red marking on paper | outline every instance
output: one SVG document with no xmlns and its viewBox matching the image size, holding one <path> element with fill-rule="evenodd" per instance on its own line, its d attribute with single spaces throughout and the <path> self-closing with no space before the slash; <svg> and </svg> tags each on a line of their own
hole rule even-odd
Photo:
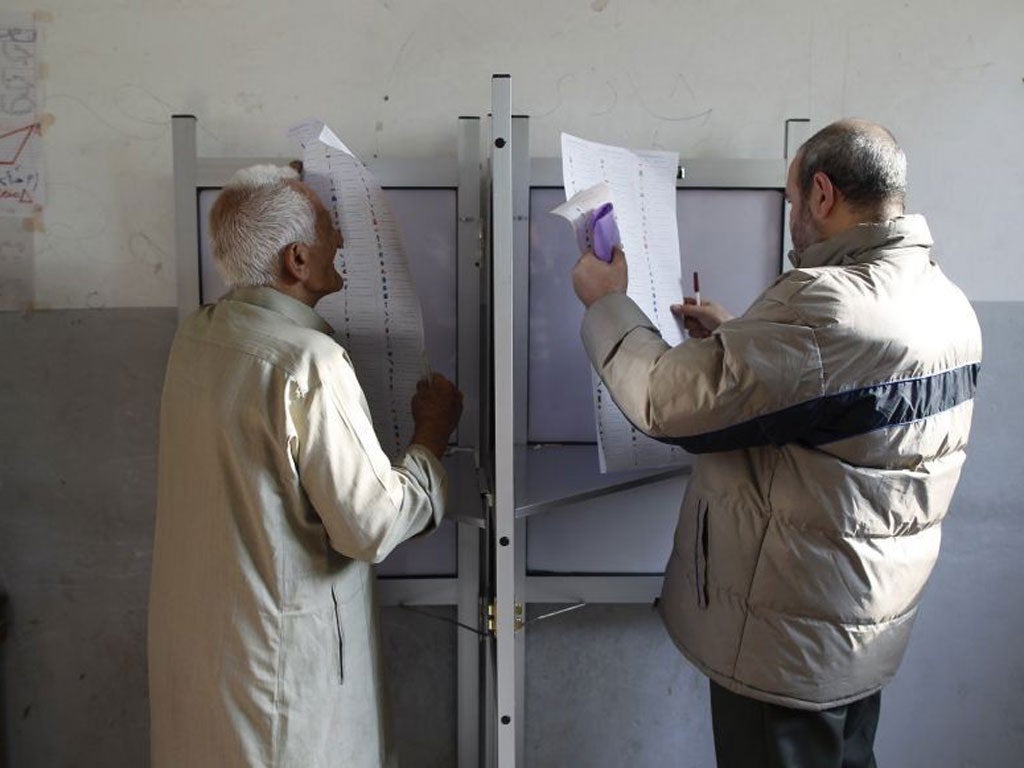
<svg viewBox="0 0 1024 768">
<path fill-rule="evenodd" d="M 0 134 L 0 166 L 12 166 L 18 163 L 34 131 L 38 134 L 40 126 L 38 122 Z"/>
</svg>

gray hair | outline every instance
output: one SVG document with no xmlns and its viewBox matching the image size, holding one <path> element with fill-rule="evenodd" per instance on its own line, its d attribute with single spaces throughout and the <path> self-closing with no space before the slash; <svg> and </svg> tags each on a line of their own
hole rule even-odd
<svg viewBox="0 0 1024 768">
<path fill-rule="evenodd" d="M 892 134 L 882 126 L 862 120 L 846 119 L 832 123 L 816 133 L 802 145 L 799 152 L 800 162 L 798 178 L 801 194 L 805 200 L 810 193 L 814 175 L 819 172 L 824 173 L 854 209 L 886 218 L 903 213 L 907 184 L 906 180 L 907 164 L 905 155 Z"/>
<path fill-rule="evenodd" d="M 237 171 L 222 189 L 210 212 L 210 233 L 214 260 L 221 275 L 229 287 L 272 285 L 280 275 L 279 255 L 284 248 L 293 243 L 315 244 L 317 238 L 315 213 L 311 202 L 293 185 L 299 176 L 293 168 L 270 165 L 257 165 Z"/>
</svg>

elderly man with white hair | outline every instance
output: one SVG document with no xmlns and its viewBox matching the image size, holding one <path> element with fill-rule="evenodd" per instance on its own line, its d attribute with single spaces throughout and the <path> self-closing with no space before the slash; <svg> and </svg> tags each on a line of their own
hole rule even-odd
<svg viewBox="0 0 1024 768">
<path fill-rule="evenodd" d="M 319 300 L 343 287 L 333 262 L 342 239 L 324 206 L 292 169 L 259 165 L 239 172 L 224 188 L 209 216 L 215 261 L 232 290 L 216 304 L 202 307 L 182 324 L 172 346 L 161 407 L 158 497 L 149 620 L 149 663 L 153 767 L 250 766 L 394 766 L 395 751 L 389 741 L 371 566 L 408 538 L 435 529 L 444 515 L 446 478 L 439 460 L 461 413 L 461 393 L 439 374 L 421 381 L 411 405 L 416 429 L 407 451 L 393 466 L 379 445 L 362 390 L 345 350 L 331 338 L 331 328 L 313 309 Z"/>
</svg>

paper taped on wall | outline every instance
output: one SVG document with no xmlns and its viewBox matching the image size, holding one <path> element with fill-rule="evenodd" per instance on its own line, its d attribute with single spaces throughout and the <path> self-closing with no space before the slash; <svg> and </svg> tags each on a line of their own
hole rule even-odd
<svg viewBox="0 0 1024 768">
<path fill-rule="evenodd" d="M 40 131 L 38 94 L 36 80 L 37 27 L 28 13 L 1 13 L 0 18 L 0 217 L 28 217 L 37 213 L 44 200 L 39 154 Z"/>
</svg>

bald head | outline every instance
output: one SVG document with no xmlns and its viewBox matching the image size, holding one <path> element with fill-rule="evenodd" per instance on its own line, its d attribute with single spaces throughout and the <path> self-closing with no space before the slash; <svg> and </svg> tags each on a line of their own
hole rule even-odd
<svg viewBox="0 0 1024 768">
<path fill-rule="evenodd" d="M 906 191 L 906 158 L 892 134 L 881 125 L 859 119 L 845 119 L 833 123 L 816 133 L 801 146 L 796 159 L 798 166 L 797 180 L 803 197 L 809 196 L 815 173 L 825 173 L 848 205 L 868 220 L 882 221 L 903 214 Z"/>
</svg>

